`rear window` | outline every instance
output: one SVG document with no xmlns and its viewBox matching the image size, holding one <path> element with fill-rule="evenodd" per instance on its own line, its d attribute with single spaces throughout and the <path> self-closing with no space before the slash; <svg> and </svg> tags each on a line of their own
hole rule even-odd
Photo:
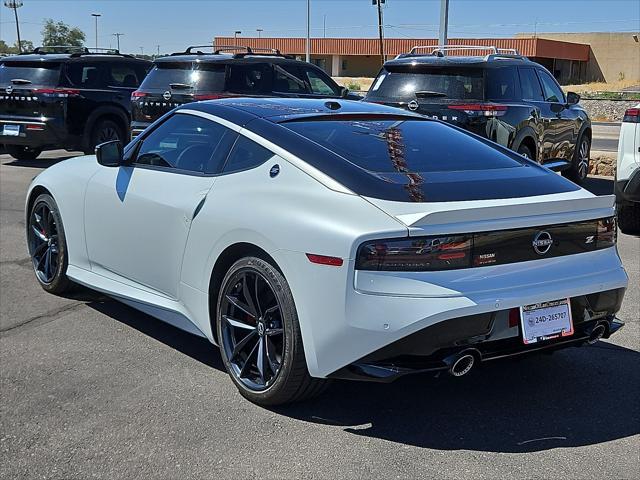
<svg viewBox="0 0 640 480">
<path fill-rule="evenodd" d="M 381 173 L 444 172 L 508 168 L 522 166 L 521 162 L 468 135 L 440 123 L 426 120 L 403 120 L 367 119 L 365 120 L 329 120 L 301 121 L 282 123 L 288 128 L 332 151 L 352 163 L 370 172 Z"/>
<path fill-rule="evenodd" d="M 225 74 L 226 70 L 225 65 L 211 64 L 195 64 L 180 62 L 173 63 L 163 62 L 154 66 L 141 84 L 140 89 L 145 90 L 161 89 L 166 90 L 173 84 L 179 88 L 192 89 L 209 92 L 219 92 L 224 90 Z"/>
<path fill-rule="evenodd" d="M 12 80 L 25 80 L 27 84 L 53 86 L 57 86 L 60 78 L 60 70 L 61 64 L 52 62 L 24 62 L 26 61 L 15 62 L 5 61 L 0 64 L 0 84 L 8 85 L 12 83 Z"/>
<path fill-rule="evenodd" d="M 427 98 L 431 101 L 441 100 L 446 101 L 450 99 L 484 100 L 484 82 L 483 68 L 429 67 L 417 69 L 413 68 L 409 71 L 404 69 L 383 70 L 373 83 L 367 95 L 367 100 L 410 101 L 418 97 Z"/>
</svg>

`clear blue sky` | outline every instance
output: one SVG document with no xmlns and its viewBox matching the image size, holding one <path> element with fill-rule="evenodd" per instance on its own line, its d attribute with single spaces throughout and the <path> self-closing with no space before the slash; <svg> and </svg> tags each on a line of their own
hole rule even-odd
<svg viewBox="0 0 640 480">
<path fill-rule="evenodd" d="M 245 36 L 256 36 L 256 28 L 263 28 L 262 36 L 304 36 L 306 31 L 306 0 L 55 0 L 24 0 L 24 6 L 18 10 L 21 22 L 22 38 L 40 44 L 43 18 L 52 18 L 80 28 L 87 34 L 87 45 L 93 46 L 95 41 L 93 12 L 102 13 L 99 23 L 99 47 L 116 46 L 112 33 L 121 32 L 121 51 L 139 53 L 141 45 L 146 53 L 154 53 L 158 44 L 162 53 L 181 50 L 185 45 L 209 43 L 215 35 L 233 35 L 234 30 L 241 30 Z M 521 32 L 636 31 L 640 30 L 640 0 L 450 0 L 450 37 L 505 37 Z M 323 23 L 326 17 L 326 37 L 372 37 L 376 35 L 376 10 L 369 0 L 311 0 L 312 36 L 324 36 Z M 440 0 L 388 0 L 384 10 L 387 37 L 437 38 Z M 16 35 L 12 11 L 0 4 L 0 38 L 10 44 L 15 43 Z"/>
</svg>

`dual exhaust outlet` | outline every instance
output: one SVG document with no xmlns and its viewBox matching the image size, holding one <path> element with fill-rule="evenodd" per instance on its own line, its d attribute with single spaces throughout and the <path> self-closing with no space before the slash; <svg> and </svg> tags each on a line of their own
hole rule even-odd
<svg viewBox="0 0 640 480">
<path fill-rule="evenodd" d="M 444 361 L 448 367 L 447 372 L 452 376 L 457 377 L 461 377 L 469 373 L 481 359 L 481 355 L 479 351 L 474 349 L 469 349 L 447 357 Z M 586 342 L 588 345 L 592 345 L 598 342 L 606 334 L 607 328 L 607 324 L 604 322 L 600 322 L 593 327 Z"/>
</svg>

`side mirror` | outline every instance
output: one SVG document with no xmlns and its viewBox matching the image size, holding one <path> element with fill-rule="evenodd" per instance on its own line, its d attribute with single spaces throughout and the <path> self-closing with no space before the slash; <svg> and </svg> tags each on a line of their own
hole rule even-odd
<svg viewBox="0 0 640 480">
<path fill-rule="evenodd" d="M 123 146 L 120 140 L 115 140 L 107 142 L 101 144 L 96 147 L 95 151 L 97 162 L 101 165 L 109 167 L 116 167 L 123 164 Z"/>
<path fill-rule="evenodd" d="M 348 97 L 350 93 L 349 89 L 345 87 L 341 87 L 340 96 L 342 98 L 346 98 Z"/>
<path fill-rule="evenodd" d="M 567 105 L 573 105 L 577 104 L 580 100 L 580 95 L 574 92 L 568 92 L 567 95 Z"/>
</svg>

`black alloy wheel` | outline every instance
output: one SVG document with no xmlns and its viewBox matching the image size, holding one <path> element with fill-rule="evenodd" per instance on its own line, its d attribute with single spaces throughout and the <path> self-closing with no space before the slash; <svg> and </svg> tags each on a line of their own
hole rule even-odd
<svg viewBox="0 0 640 480">
<path fill-rule="evenodd" d="M 55 201 L 50 195 L 43 194 L 38 197 L 34 203 L 29 216 L 27 236 L 29 252 L 36 277 L 43 288 L 52 293 L 61 293 L 68 288 L 69 282 L 66 276 L 67 260 L 66 242 L 62 225 Z"/>
<path fill-rule="evenodd" d="M 517 153 L 528 159 L 534 160 L 533 157 L 532 153 L 527 145 L 520 145 L 517 151 Z"/>
<path fill-rule="evenodd" d="M 222 345 L 232 370 L 232 374 L 249 389 L 253 391 L 263 390 L 271 386 L 281 370 L 285 343 L 285 332 L 283 327 L 282 314 L 278 300 L 266 279 L 256 270 L 244 269 L 239 271 L 230 279 L 223 297 L 220 311 L 222 322 Z"/>
<path fill-rule="evenodd" d="M 328 384 L 328 380 L 311 377 L 308 373 L 297 313 L 290 288 L 282 273 L 270 261 L 255 257 L 246 257 L 238 260 L 230 267 L 222 281 L 218 297 L 216 317 L 217 336 L 225 366 L 233 382 L 244 397 L 259 405 L 270 406 L 308 399 L 321 393 Z"/>
<path fill-rule="evenodd" d="M 93 154 L 96 146 L 109 141 L 119 140 L 124 143 L 124 136 L 119 125 L 111 120 L 101 120 L 103 121 L 98 121 L 92 131 L 89 150 L 84 153 L 89 154 Z"/>
<path fill-rule="evenodd" d="M 590 139 L 584 135 L 582 135 L 576 147 L 573 160 L 570 168 L 566 172 L 566 176 L 580 186 L 586 179 L 588 175 L 590 159 Z"/>
</svg>

